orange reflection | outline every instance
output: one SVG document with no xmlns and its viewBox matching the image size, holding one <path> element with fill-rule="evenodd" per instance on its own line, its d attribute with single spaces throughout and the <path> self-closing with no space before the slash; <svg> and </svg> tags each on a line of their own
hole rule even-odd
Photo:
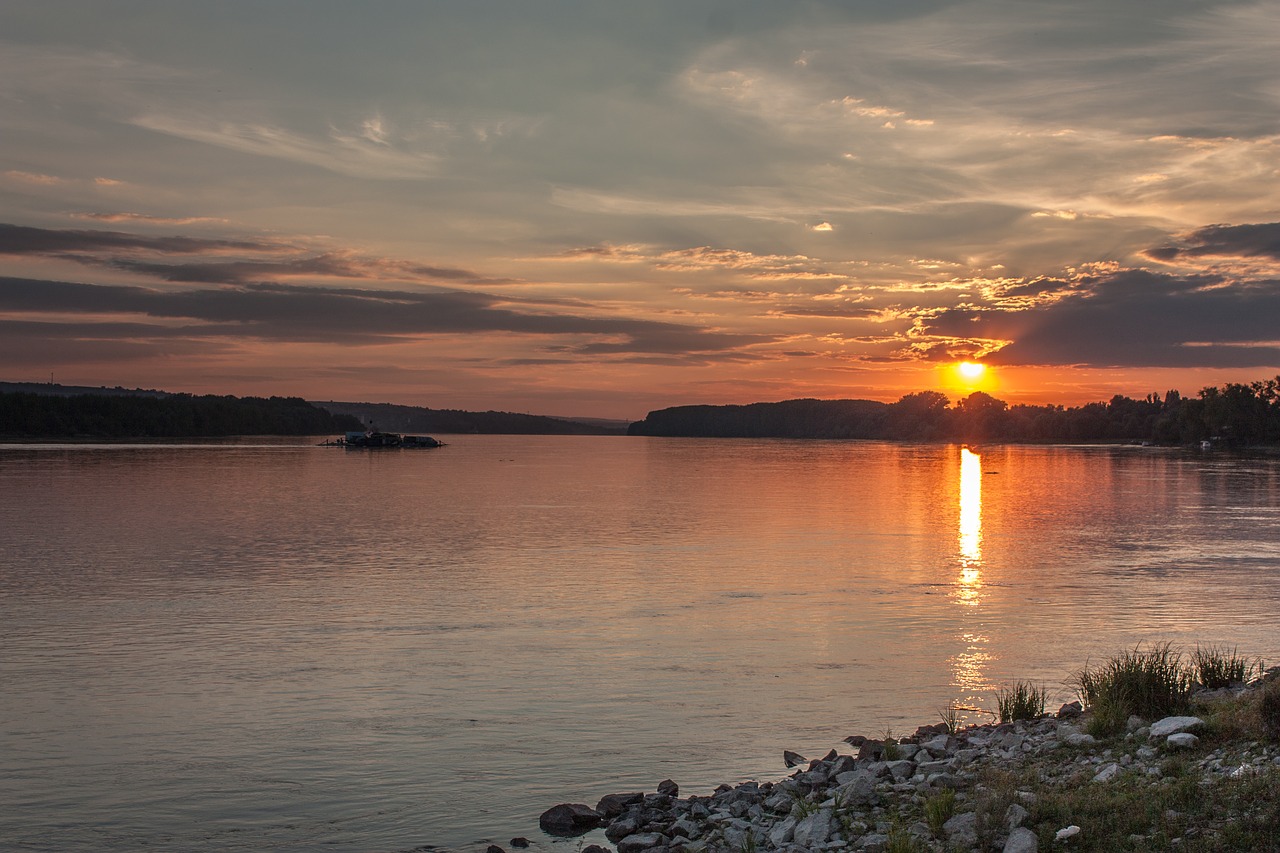
<svg viewBox="0 0 1280 853">
<path fill-rule="evenodd" d="M 959 523 L 958 542 L 961 570 L 958 597 L 961 602 L 972 605 L 977 604 L 980 599 L 981 580 L 982 510 L 981 458 L 979 454 L 966 447 L 961 449 L 961 463 L 959 489 Z"/>
</svg>

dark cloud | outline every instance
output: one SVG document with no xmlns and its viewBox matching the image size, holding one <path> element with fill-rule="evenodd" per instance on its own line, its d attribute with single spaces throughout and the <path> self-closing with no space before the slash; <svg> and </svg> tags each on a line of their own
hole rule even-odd
<svg viewBox="0 0 1280 853">
<path fill-rule="evenodd" d="M 166 320 L 189 320 L 207 324 L 188 330 L 195 335 L 233 335 L 267 340 L 342 343 L 383 343 L 420 335 L 497 332 L 537 335 L 599 336 L 611 340 L 572 345 L 574 351 L 585 354 L 642 353 L 682 354 L 724 351 L 772 340 L 764 336 L 724 334 L 692 326 L 636 319 L 522 311 L 507 307 L 510 303 L 488 294 L 451 291 L 417 292 L 323 288 L 274 284 L 165 292 L 136 286 L 99 285 L 0 276 L 0 311 L 99 315 L 138 314 Z M 158 325 L 156 334 L 166 334 Z"/>
<path fill-rule="evenodd" d="M 190 254 L 232 251 L 277 252 L 288 248 L 279 244 L 261 241 L 217 240 L 179 236 L 149 237 L 122 232 L 68 229 L 54 230 L 0 223 L 0 254 L 13 255 L 54 255 L 115 251 L 145 251 L 175 254 Z"/>
<path fill-rule="evenodd" d="M 1058 301 L 1018 312 L 969 306 L 941 311 L 924 321 L 928 333 L 946 339 L 1013 340 L 986 360 L 998 364 L 1043 365 L 1085 365 L 1097 367 L 1203 367 L 1248 368 L 1280 365 L 1276 317 L 1280 317 L 1280 281 L 1230 282 L 1214 276 L 1177 276 L 1136 269 L 1128 269 L 1072 280 L 1077 291 Z"/>
<path fill-rule="evenodd" d="M 1220 257 L 1259 257 L 1280 260 L 1280 223 L 1261 223 L 1240 225 L 1213 225 L 1202 228 L 1180 238 L 1177 245 L 1173 245 L 1151 248 L 1144 253 L 1154 260 L 1167 261 L 1181 258 Z"/>
</svg>

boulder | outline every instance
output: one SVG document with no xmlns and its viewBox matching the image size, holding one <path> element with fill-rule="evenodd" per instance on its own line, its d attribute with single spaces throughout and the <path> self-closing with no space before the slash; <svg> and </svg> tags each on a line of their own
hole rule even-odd
<svg viewBox="0 0 1280 853">
<path fill-rule="evenodd" d="M 1204 721 L 1198 717 L 1190 716 L 1170 716 L 1162 719 L 1152 724 L 1149 734 L 1150 739 L 1157 740 L 1175 734 L 1194 731 L 1204 726 Z"/>
<path fill-rule="evenodd" d="M 640 827 L 640 822 L 636 817 L 628 816 L 624 816 L 616 819 L 606 828 L 605 833 L 607 839 L 615 843 L 625 837 L 636 833 Z"/>
<path fill-rule="evenodd" d="M 972 812 L 965 812 L 954 815 L 946 821 L 943 827 L 949 846 L 970 849 L 977 845 L 976 813 Z"/>
<path fill-rule="evenodd" d="M 1004 815 L 1005 824 L 1011 831 L 1021 826 L 1029 816 L 1029 811 L 1019 804 L 1015 802 L 1007 808 Z"/>
<path fill-rule="evenodd" d="M 1069 719 L 1081 716 L 1083 713 L 1083 708 L 1081 702 L 1077 701 L 1074 701 L 1064 704 L 1060 707 L 1056 715 L 1057 719 Z"/>
<path fill-rule="evenodd" d="M 664 835 L 654 832 L 648 832 L 629 835 L 617 842 L 617 853 L 638 853 L 665 844 L 668 840 Z"/>
<path fill-rule="evenodd" d="M 611 853 L 608 849 L 599 845 L 592 844 L 585 847 L 580 853 Z"/>
<path fill-rule="evenodd" d="M 1003 853 L 1038 853 L 1038 839 L 1035 833 L 1024 827 L 1016 827 L 1010 834 L 1003 848 Z"/>
<path fill-rule="evenodd" d="M 564 803 L 552 807 L 540 816 L 539 824 L 542 829 L 549 834 L 563 836 L 579 835 L 597 827 L 602 823 L 603 817 L 600 813 L 584 804 L 572 803 Z"/>
<path fill-rule="evenodd" d="M 789 768 L 797 766 L 806 762 L 808 760 L 798 753 L 790 750 L 784 750 L 783 757 L 785 766 Z"/>
<path fill-rule="evenodd" d="M 798 822 L 797 818 L 793 816 L 788 817 L 774 825 L 769 834 L 769 839 L 775 847 L 781 848 L 791 842 L 794 836 L 794 831 Z"/>
<path fill-rule="evenodd" d="M 486 847 L 486 853 L 507 853 L 502 847 L 498 845 L 491 844 Z"/>
<path fill-rule="evenodd" d="M 1113 762 L 1108 764 L 1101 768 L 1097 774 L 1093 778 L 1093 782 L 1103 783 L 1113 781 L 1120 773 L 1120 768 L 1118 764 Z"/>
<path fill-rule="evenodd" d="M 658 783 L 656 790 L 658 794 L 664 794 L 673 797 L 677 797 L 679 790 L 678 784 L 669 778 Z"/>
<path fill-rule="evenodd" d="M 596 806 L 596 810 L 606 819 L 611 819 L 621 814 L 630 806 L 642 802 L 644 795 L 641 791 L 633 793 L 621 793 L 609 794 L 602 797 Z"/>
<path fill-rule="evenodd" d="M 798 821 L 793 832 L 793 843 L 802 847 L 810 848 L 825 844 L 829 839 L 833 829 L 834 817 L 832 810 L 823 808 L 806 816 Z"/>
<path fill-rule="evenodd" d="M 1199 738 L 1195 735 L 1188 732 L 1181 732 L 1175 734 L 1169 735 L 1166 739 L 1167 746 L 1172 749 L 1190 749 L 1196 747 L 1199 742 Z"/>
<path fill-rule="evenodd" d="M 509 843 L 514 848 L 528 848 L 530 845 L 529 839 L 522 837 L 513 837 Z"/>
</svg>

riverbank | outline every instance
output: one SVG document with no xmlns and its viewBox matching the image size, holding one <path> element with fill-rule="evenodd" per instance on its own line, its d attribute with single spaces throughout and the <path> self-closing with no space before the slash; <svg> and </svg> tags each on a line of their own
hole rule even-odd
<svg viewBox="0 0 1280 853">
<path fill-rule="evenodd" d="M 1275 708 L 1280 702 L 1280 667 L 1245 684 L 1189 693 L 1182 713 L 1150 721 L 1130 714 L 1112 734 L 1107 703 L 1100 698 L 1088 712 L 1073 701 L 1053 714 L 957 729 L 943 722 L 921 726 L 910 737 L 847 737 L 851 749 L 808 761 L 791 752 L 785 758 L 798 769 L 783 781 L 720 786 L 711 794 L 682 797 L 669 779 L 652 792 L 611 793 L 594 806 L 564 804 L 543 814 L 542 827 L 552 835 L 573 836 L 599 825 L 619 853 L 756 853 L 760 851 L 856 851 L 902 853 L 930 851 L 1163 850 L 1196 851 L 1280 850 L 1280 733 Z"/>
</svg>

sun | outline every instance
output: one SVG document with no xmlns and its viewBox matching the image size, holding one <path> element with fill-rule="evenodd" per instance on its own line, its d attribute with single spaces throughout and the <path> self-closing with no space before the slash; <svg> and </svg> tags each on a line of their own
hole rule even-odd
<svg viewBox="0 0 1280 853">
<path fill-rule="evenodd" d="M 987 370 L 986 365 L 978 362 L 972 362 L 966 361 L 957 365 L 957 370 L 961 376 L 970 381 L 975 381 L 981 379 Z"/>
</svg>

